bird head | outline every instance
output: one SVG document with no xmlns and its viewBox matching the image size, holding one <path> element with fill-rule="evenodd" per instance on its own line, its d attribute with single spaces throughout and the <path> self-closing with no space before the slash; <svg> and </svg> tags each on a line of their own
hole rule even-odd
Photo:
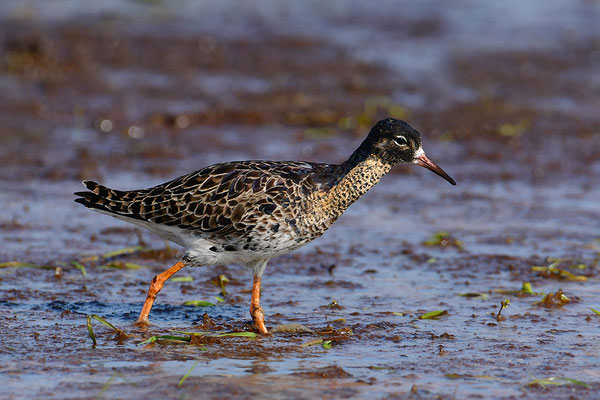
<svg viewBox="0 0 600 400">
<path fill-rule="evenodd" d="M 427 157 L 423 151 L 420 134 L 408 124 L 403 121 L 389 118 L 378 122 L 374 125 L 365 141 L 370 153 L 384 162 L 393 165 L 401 163 L 415 163 L 432 171 L 448 181 L 451 185 L 457 184 L 449 175 Z"/>
</svg>

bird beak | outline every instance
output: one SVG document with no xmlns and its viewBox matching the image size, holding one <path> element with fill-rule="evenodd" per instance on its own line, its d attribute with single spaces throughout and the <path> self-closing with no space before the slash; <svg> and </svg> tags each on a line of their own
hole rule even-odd
<svg viewBox="0 0 600 400">
<path fill-rule="evenodd" d="M 415 159 L 415 163 L 432 171 L 446 180 L 453 185 L 457 185 L 453 178 L 450 177 L 447 173 L 434 163 L 423 153 Z"/>
</svg>

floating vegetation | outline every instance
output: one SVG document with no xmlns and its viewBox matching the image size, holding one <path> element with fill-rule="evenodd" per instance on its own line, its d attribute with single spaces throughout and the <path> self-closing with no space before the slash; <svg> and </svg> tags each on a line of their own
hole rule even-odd
<svg viewBox="0 0 600 400">
<path fill-rule="evenodd" d="M 221 274 L 216 278 L 212 280 L 212 283 L 221 288 L 221 293 L 224 298 L 227 294 L 226 289 L 226 284 L 230 282 L 229 277 L 228 279 L 225 275 Z"/>
<path fill-rule="evenodd" d="M 0 268 L 12 267 L 21 268 L 27 268 L 46 269 L 55 269 L 55 267 L 51 266 L 44 266 L 31 263 L 16 261 L 10 261 L 12 262 L 8 262 L 0 263 Z"/>
<path fill-rule="evenodd" d="M 309 333 L 313 333 L 313 330 L 309 328 L 304 325 L 297 323 L 290 323 L 288 324 L 284 324 L 278 325 L 271 329 L 271 333 L 286 333 L 290 334 Z"/>
<path fill-rule="evenodd" d="M 215 337 L 240 337 L 255 338 L 259 335 L 253 332 L 231 332 L 229 333 L 217 333 L 216 332 Z"/>
<path fill-rule="evenodd" d="M 195 279 L 193 277 L 189 276 L 182 276 L 180 277 L 174 277 L 170 279 L 170 281 L 175 282 L 191 282 Z"/>
<path fill-rule="evenodd" d="M 205 344 L 193 339 L 197 337 L 222 338 L 227 337 L 242 337 L 251 339 L 255 339 L 258 335 L 253 332 L 222 332 L 224 331 L 214 332 L 202 331 L 198 332 L 170 331 L 174 334 L 164 335 L 155 335 L 138 344 L 139 345 L 145 345 L 158 343 L 159 344 L 166 344 L 170 343 L 175 344 L 185 344 L 198 346 L 200 350 L 207 350 L 203 345 Z M 179 336 L 184 335 L 186 336 Z"/>
<path fill-rule="evenodd" d="M 501 306 L 496 316 L 496 320 L 499 322 L 504 319 L 506 318 L 501 315 L 502 311 L 510 305 L 510 300 L 507 298 L 505 298 L 505 299 L 501 301 Z"/>
<path fill-rule="evenodd" d="M 431 334 L 431 340 L 435 340 L 439 339 L 446 340 L 455 340 L 456 338 L 456 336 L 455 335 L 445 332 L 440 335 Z"/>
<path fill-rule="evenodd" d="M 546 266 L 532 266 L 531 269 L 537 272 L 542 276 L 548 278 L 560 279 L 564 279 L 576 281 L 585 281 L 589 278 L 583 275 L 576 275 L 564 269 L 556 268 L 563 263 L 569 261 L 569 259 L 561 258 L 547 258 L 550 264 Z M 587 268 L 587 265 L 583 264 L 574 264 L 566 267 L 569 268 L 582 270 Z"/>
<path fill-rule="evenodd" d="M 89 337 L 91 338 L 94 347 L 95 346 L 97 345 L 97 341 L 95 335 L 93 331 L 93 328 L 91 324 L 91 316 L 88 315 L 87 318 L 87 325 Z"/>
<path fill-rule="evenodd" d="M 114 261 L 106 264 L 101 265 L 100 268 L 110 268 L 119 269 L 126 270 L 124 269 L 133 270 L 137 270 L 146 268 L 150 268 L 149 267 L 138 264 L 127 262 Z"/>
<path fill-rule="evenodd" d="M 438 311 L 434 311 L 426 313 L 418 317 L 418 319 L 432 319 L 436 320 L 444 316 L 445 316 L 449 315 L 447 310 L 436 310 Z"/>
<path fill-rule="evenodd" d="M 460 293 L 457 295 L 464 297 L 471 298 L 484 299 L 488 299 L 489 297 L 489 295 L 485 293 L 477 293 L 471 292 L 469 293 Z"/>
<path fill-rule="evenodd" d="M 350 327 L 345 327 L 337 330 L 329 325 L 324 329 L 316 333 L 326 337 L 312 340 L 301 345 L 301 347 L 306 347 L 318 345 L 321 345 L 323 349 L 328 349 L 332 347 L 334 343 L 342 342 L 350 339 L 354 334 Z"/>
<path fill-rule="evenodd" d="M 464 374 L 448 373 L 444 376 L 450 379 L 476 379 L 489 380 L 504 381 L 507 380 L 503 378 L 486 375 L 472 375 Z"/>
<path fill-rule="evenodd" d="M 119 338 L 129 338 L 130 336 L 120 329 L 116 327 L 105 319 L 95 314 L 87 315 L 87 324 L 88 332 L 94 346 L 98 345 L 97 344 L 96 336 L 95 336 L 91 322 L 93 318 L 98 321 L 104 325 L 114 330 L 117 334 Z"/>
<path fill-rule="evenodd" d="M 527 294 L 534 294 L 531 284 L 528 282 L 523 282 L 521 290 L 522 293 Z"/>
<path fill-rule="evenodd" d="M 188 301 L 184 301 L 183 305 L 188 306 L 205 307 L 209 307 L 217 305 L 215 304 L 207 301 L 197 300 L 192 300 Z"/>
<path fill-rule="evenodd" d="M 217 332 L 203 331 L 195 332 L 175 331 L 171 332 L 193 336 L 201 336 L 218 337 L 216 338 L 225 337 L 243 337 L 255 339 L 258 335 L 253 332 L 225 332 L 221 331 Z"/>
<path fill-rule="evenodd" d="M 449 233 L 444 231 L 440 231 L 433 234 L 431 238 L 421 243 L 426 246 L 450 247 L 454 247 L 462 251 L 464 248 L 463 242 L 457 239 Z"/>
<path fill-rule="evenodd" d="M 590 388 L 591 386 L 581 381 L 569 378 L 563 377 L 548 377 L 550 378 L 535 379 L 525 385 L 525 386 L 529 387 L 534 386 L 541 387 L 543 388 L 550 385 L 566 385 L 573 384 L 587 388 Z"/>
<path fill-rule="evenodd" d="M 551 308 L 559 308 L 572 301 L 569 297 L 566 296 L 560 288 L 556 293 L 549 293 L 540 301 L 534 303 L 534 304 L 542 307 Z"/>
<path fill-rule="evenodd" d="M 563 269 L 553 268 L 541 266 L 532 266 L 532 270 L 539 272 L 541 276 L 551 278 L 564 278 L 568 280 L 581 281 L 586 281 L 588 278 L 582 275 L 576 275 L 570 272 Z"/>
<path fill-rule="evenodd" d="M 184 336 L 162 335 L 157 335 L 152 337 L 138 344 L 139 345 L 159 343 L 174 343 L 187 344 L 191 342 L 191 336 Z"/>
<path fill-rule="evenodd" d="M 125 255 L 128 255 L 144 251 L 150 251 L 143 246 L 137 246 L 132 246 L 123 248 L 106 253 L 99 256 L 90 256 L 82 258 L 83 261 L 88 261 L 95 262 L 109 259 Z"/>
<path fill-rule="evenodd" d="M 301 347 L 308 347 L 322 344 L 325 341 L 321 338 L 317 339 L 314 339 L 305 343 L 301 344 L 300 348 Z"/>
<path fill-rule="evenodd" d="M 350 336 L 355 335 L 350 327 L 345 327 L 343 328 L 342 328 L 333 332 L 335 336 Z"/>
<path fill-rule="evenodd" d="M 321 306 L 319 307 L 323 309 L 325 308 L 334 309 L 340 309 L 344 308 L 335 300 L 332 300 L 329 304 Z"/>
<path fill-rule="evenodd" d="M 385 367 L 379 366 L 371 365 L 367 367 L 367 368 L 371 370 L 391 370 L 393 369 L 389 367 Z"/>
<path fill-rule="evenodd" d="M 108 259 L 124 255 L 127 255 L 142 251 L 147 250 L 144 246 L 131 246 L 106 253 L 100 256 L 100 258 L 104 259 Z"/>
<path fill-rule="evenodd" d="M 174 258 L 178 253 L 177 249 L 171 248 L 168 241 L 164 240 L 165 247 L 161 249 L 150 249 L 144 248 L 139 251 L 139 256 L 143 258 L 147 258 L 157 260 L 166 260 Z"/>
<path fill-rule="evenodd" d="M 76 261 L 72 261 L 71 264 L 73 266 L 80 271 L 83 277 L 85 277 L 87 274 L 85 267 L 83 265 Z"/>
<path fill-rule="evenodd" d="M 190 374 L 196 367 L 198 365 L 199 361 L 196 361 L 192 366 L 181 379 L 178 384 L 178 386 L 182 386 L 184 382 Z"/>
<path fill-rule="evenodd" d="M 501 124 L 498 128 L 498 132 L 501 136 L 508 137 L 513 137 L 522 136 L 527 130 L 529 126 L 529 121 L 525 118 L 521 118 L 517 123 L 513 124 L 507 123 Z"/>
<path fill-rule="evenodd" d="M 523 282 L 522 286 L 520 290 L 512 290 L 496 289 L 492 290 L 497 293 L 506 294 L 510 294 L 515 295 L 521 297 L 537 295 L 542 295 L 545 293 L 541 292 L 534 292 L 530 283 L 528 282 Z"/>
<path fill-rule="evenodd" d="M 599 311 L 595 309 L 591 308 L 589 309 L 597 315 L 600 316 L 600 311 Z"/>
</svg>

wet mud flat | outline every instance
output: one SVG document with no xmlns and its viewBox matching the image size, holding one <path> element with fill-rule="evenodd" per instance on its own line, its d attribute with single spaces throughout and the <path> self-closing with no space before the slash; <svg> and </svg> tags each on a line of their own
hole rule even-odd
<svg viewBox="0 0 600 400">
<path fill-rule="evenodd" d="M 173 398 L 540 398 L 597 398 L 599 389 L 600 291 L 598 269 L 600 250 L 600 129 L 599 106 L 600 35 L 592 21 L 599 12 L 597 4 L 585 1 L 567 9 L 538 2 L 532 14 L 458 4 L 444 11 L 434 2 L 383 11 L 348 3 L 315 9 L 287 4 L 280 9 L 255 7 L 244 21 L 227 18 L 226 5 L 206 11 L 115 2 L 119 6 L 96 14 L 66 7 L 60 19 L 41 5 L 27 9 L 8 5 L 0 29 L 2 49 L 0 105 L 0 320 L 1 398 L 135 398 L 146 396 Z M 151 313 L 152 325 L 144 329 L 133 326 L 152 277 L 177 261 L 182 252 L 148 233 L 76 205 L 71 193 L 81 189 L 79 179 L 90 178 L 120 189 L 150 186 L 214 162 L 238 159 L 301 159 L 336 162 L 349 155 L 377 119 L 392 116 L 407 120 L 422 132 L 427 154 L 458 180 L 456 188 L 414 166 L 399 167 L 356 204 L 321 239 L 292 254 L 271 260 L 263 280 L 262 304 L 272 336 L 254 337 L 249 323 L 250 273 L 237 265 L 184 269 L 165 285 Z"/>
</svg>

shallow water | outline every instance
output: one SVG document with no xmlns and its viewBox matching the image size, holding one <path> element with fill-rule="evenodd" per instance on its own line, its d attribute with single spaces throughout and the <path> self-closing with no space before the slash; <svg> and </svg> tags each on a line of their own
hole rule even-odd
<svg viewBox="0 0 600 400">
<path fill-rule="evenodd" d="M 231 3 L 110 1 L 82 9 L 80 3 L 64 0 L 50 3 L 31 1 L 1 2 L 3 63 L 0 72 L 0 241 L 0 262 L 19 261 L 51 268 L 0 267 L 0 354 L 3 398 L 127 398 L 149 396 L 172 398 L 309 398 L 320 397 L 431 398 L 596 398 L 600 386 L 598 377 L 600 320 L 589 308 L 600 309 L 599 271 L 600 121 L 597 114 L 600 85 L 600 33 L 596 25 L 600 8 L 594 1 L 502 3 L 420 1 L 405 3 L 381 2 L 376 9 L 359 2 L 252 2 L 231 13 Z M 140 264 L 140 269 L 107 268 L 90 258 L 137 244 L 160 251 L 166 245 L 157 237 L 72 203 L 72 192 L 81 190 L 80 179 L 94 179 L 119 189 L 150 186 L 214 162 L 238 159 L 300 159 L 340 162 L 352 152 L 375 120 L 393 115 L 408 120 L 423 133 L 426 152 L 458 181 L 456 188 L 415 165 L 398 167 L 354 206 L 321 239 L 292 254 L 271 260 L 263 280 L 262 302 L 269 328 L 297 322 L 313 332 L 275 334 L 263 338 L 213 338 L 200 346 L 169 342 L 140 346 L 143 340 L 172 331 L 246 331 L 249 327 L 250 272 L 234 265 L 183 269 L 177 276 L 192 277 L 192 282 L 169 281 L 159 295 L 147 330 L 133 326 L 152 277 L 177 261 L 177 254 L 140 252 L 107 260 Z M 535 293 L 562 290 L 572 301 L 562 307 L 548 308 L 535 304 L 544 297 L 499 293 L 494 290 L 516 290 L 529 281 Z M 549 257 L 567 259 L 559 267 L 588 280 L 553 279 L 532 270 L 531 266 L 550 265 Z M 119 340 L 111 330 L 93 320 L 98 343 L 94 348 L 87 332 L 86 315 L 101 315 L 133 337 Z M 447 231 L 463 245 L 428 246 L 423 243 L 438 231 Z M 533 379 L 564 377 L 588 384 L 527 386 Z M 417 317 L 435 309 L 449 312 L 439 320 L 422 320 Z M 211 281 L 222 274 L 229 278 L 226 296 Z M 213 301 L 214 307 L 183 306 L 187 300 Z M 504 297 L 511 301 L 500 322 L 495 318 Z M 301 345 L 316 339 L 331 340 L 331 347 Z M 86 267 L 86 277 L 68 262 L 78 260 Z M 485 293 L 487 298 L 462 297 L 461 293 Z M 183 384 L 177 383 L 196 364 Z"/>
</svg>

